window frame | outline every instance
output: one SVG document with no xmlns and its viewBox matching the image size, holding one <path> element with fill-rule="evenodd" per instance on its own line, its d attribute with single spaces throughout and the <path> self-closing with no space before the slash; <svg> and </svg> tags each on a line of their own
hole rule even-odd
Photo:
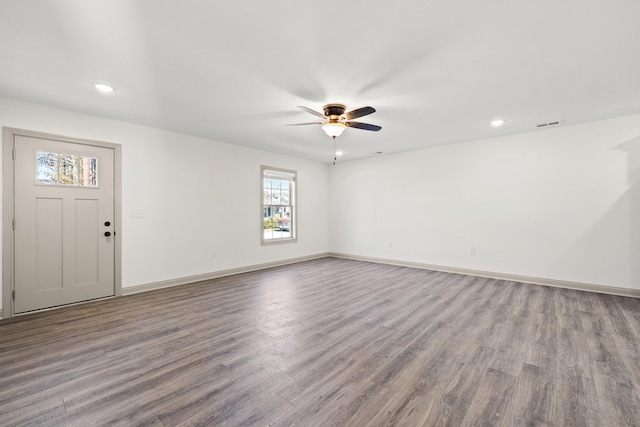
<svg viewBox="0 0 640 427">
<path fill-rule="evenodd" d="M 281 168 L 263 165 L 261 165 L 260 172 L 260 184 L 261 204 L 260 211 L 261 221 L 260 225 L 261 235 L 261 245 L 268 245 L 297 242 L 297 171 L 295 170 Z M 265 208 L 271 206 L 286 206 L 290 208 L 290 237 L 278 238 L 265 238 L 264 219 L 265 221 Z M 265 176 L 267 171 L 273 173 L 273 178 L 278 180 L 278 173 L 282 174 L 282 180 L 288 180 L 286 175 L 293 175 L 290 181 L 292 184 L 289 193 L 289 205 L 275 205 L 265 204 L 265 180 L 268 178 Z"/>
</svg>

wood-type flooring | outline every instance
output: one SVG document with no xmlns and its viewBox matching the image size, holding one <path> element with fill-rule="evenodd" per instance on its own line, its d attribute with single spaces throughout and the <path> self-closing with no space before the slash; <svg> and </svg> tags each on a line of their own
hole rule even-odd
<svg viewBox="0 0 640 427">
<path fill-rule="evenodd" d="M 322 259 L 124 297 L 77 305 L 0 321 L 0 426 L 83 426 L 106 425 L 141 426 L 335 426 L 640 426 L 640 300 L 627 298 L 447 273 L 332 258 Z"/>
</svg>

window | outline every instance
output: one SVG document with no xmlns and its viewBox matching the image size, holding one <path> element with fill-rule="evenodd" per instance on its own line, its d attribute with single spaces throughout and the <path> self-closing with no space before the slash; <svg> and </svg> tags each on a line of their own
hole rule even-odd
<svg viewBox="0 0 640 427">
<path fill-rule="evenodd" d="M 263 226 L 262 231 L 262 243 L 290 242 L 296 240 L 295 204 L 296 194 L 296 171 L 261 166 L 262 194 L 262 222 Z"/>
<path fill-rule="evenodd" d="M 36 184 L 94 187 L 98 187 L 97 176 L 97 158 L 80 156 L 37 151 L 37 173 Z"/>
</svg>

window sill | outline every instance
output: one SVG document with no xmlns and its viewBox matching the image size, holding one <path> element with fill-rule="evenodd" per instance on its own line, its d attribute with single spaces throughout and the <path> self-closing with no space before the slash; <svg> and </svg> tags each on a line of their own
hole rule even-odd
<svg viewBox="0 0 640 427">
<path fill-rule="evenodd" d="M 263 240 L 261 243 L 262 246 L 267 246 L 280 244 L 297 242 L 297 238 L 283 238 L 281 239 L 275 239 Z"/>
</svg>

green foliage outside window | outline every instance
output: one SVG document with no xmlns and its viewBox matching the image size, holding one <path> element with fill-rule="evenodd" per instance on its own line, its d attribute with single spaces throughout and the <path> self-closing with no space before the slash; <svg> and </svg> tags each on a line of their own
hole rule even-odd
<svg viewBox="0 0 640 427">
<path fill-rule="evenodd" d="M 264 229 L 274 229 L 278 228 L 278 222 L 277 218 L 273 217 L 269 217 L 264 220 Z"/>
</svg>

